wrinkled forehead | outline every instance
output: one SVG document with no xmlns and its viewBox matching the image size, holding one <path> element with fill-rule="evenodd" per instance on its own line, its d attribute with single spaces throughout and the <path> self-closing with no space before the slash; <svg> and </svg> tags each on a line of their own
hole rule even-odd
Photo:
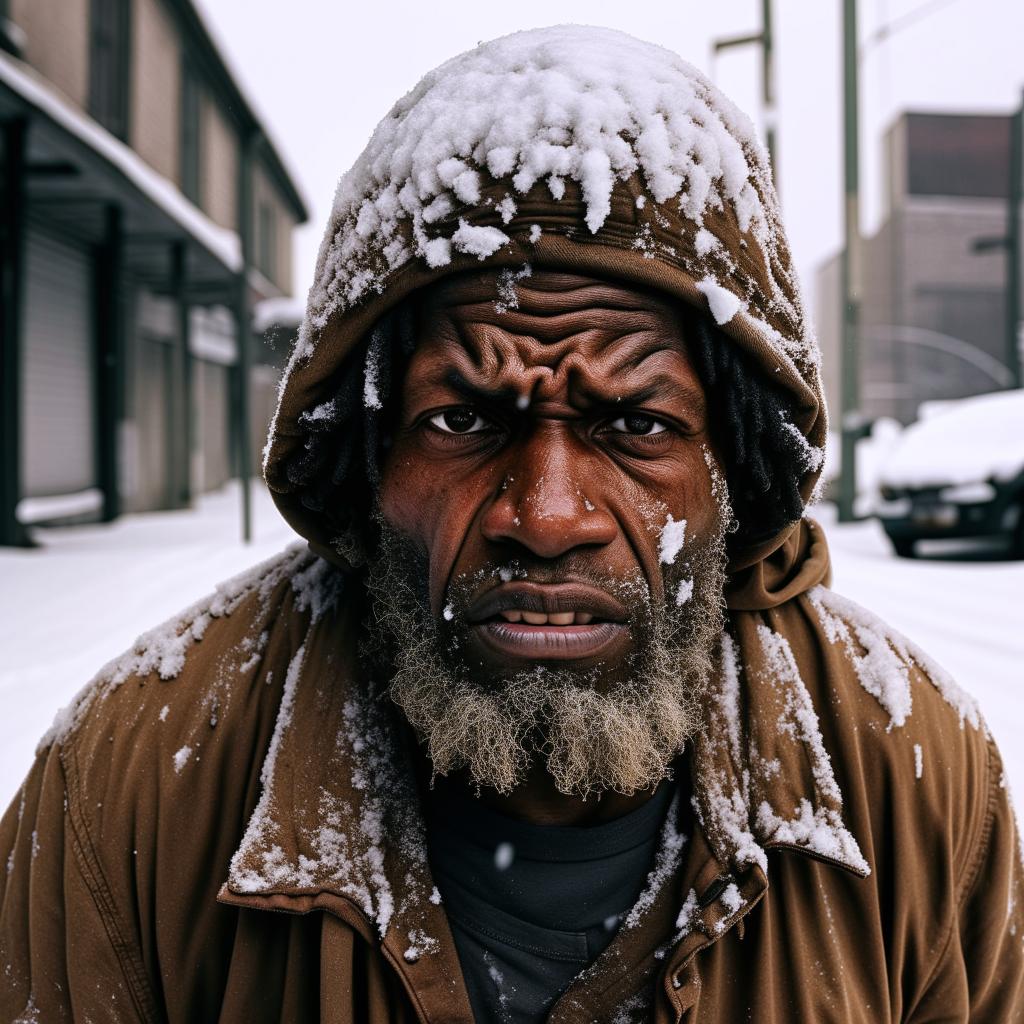
<svg viewBox="0 0 1024 1024">
<path fill-rule="evenodd" d="M 500 378 L 528 371 L 541 372 L 547 378 L 564 378 L 568 373 L 600 380 L 626 372 L 674 372 L 689 377 L 694 375 L 688 359 L 680 308 L 670 300 L 656 293 L 596 278 L 524 267 L 518 270 L 460 275 L 437 283 L 422 296 L 418 350 L 414 358 L 417 374 L 437 371 L 444 362 L 454 363 L 477 377 Z"/>
</svg>

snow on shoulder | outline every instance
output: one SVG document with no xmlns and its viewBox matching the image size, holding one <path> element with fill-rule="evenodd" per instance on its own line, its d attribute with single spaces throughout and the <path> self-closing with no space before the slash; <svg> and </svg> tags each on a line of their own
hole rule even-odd
<svg viewBox="0 0 1024 1024">
<path fill-rule="evenodd" d="M 213 620 L 231 615 L 249 596 L 256 595 L 265 603 L 281 583 L 290 579 L 297 611 L 310 610 L 314 621 L 327 609 L 337 592 L 330 566 L 310 554 L 305 544 L 298 543 L 288 547 L 285 551 L 245 571 L 218 586 L 214 593 L 202 599 L 161 625 L 140 636 L 130 650 L 110 662 L 63 708 L 57 712 L 53 724 L 37 745 L 39 752 L 52 744 L 63 742 L 80 724 L 96 702 L 105 700 L 127 680 L 133 677 L 143 678 L 155 672 L 162 681 L 174 680 L 184 670 L 188 651 L 204 637 Z M 192 751 L 186 747 L 174 759 L 175 770 L 180 773 Z M 161 712 L 161 722 L 167 717 Z"/>
<path fill-rule="evenodd" d="M 917 668 L 956 713 L 962 729 L 965 723 L 976 729 L 985 727 L 976 701 L 939 665 L 916 645 L 857 603 L 823 586 L 817 586 L 807 593 L 807 597 L 818 616 L 827 639 L 834 645 L 842 647 L 852 663 L 861 687 L 874 697 L 890 719 L 888 730 L 904 726 L 912 711 L 911 669 Z"/>
<path fill-rule="evenodd" d="M 396 104 L 376 129 L 363 153 L 339 183 L 297 352 L 308 357 L 319 332 L 336 311 L 347 309 L 369 293 L 382 291 L 388 274 L 416 258 L 433 269 L 448 264 L 456 251 L 486 259 L 509 242 L 509 236 L 496 226 L 475 226 L 460 215 L 491 206 L 505 226 L 515 217 L 518 197 L 542 182 L 556 203 L 566 194 L 566 182 L 575 182 L 583 198 L 586 230 L 596 234 L 609 218 L 615 185 L 637 175 L 655 204 L 674 204 L 695 233 L 702 231 L 699 256 L 721 248 L 702 226 L 706 213 L 730 208 L 742 234 L 750 233 L 771 263 L 776 262 L 778 213 L 762 146 L 749 120 L 697 70 L 669 50 L 610 29 L 568 25 L 517 33 L 483 44 L 440 65 Z M 712 280 L 702 283 L 718 322 L 723 323 L 740 309 L 743 301 Z M 498 185 L 500 198 L 484 199 L 486 179 Z M 535 245 L 541 234 L 537 224 L 529 226 L 529 240 Z M 636 209 L 651 205 L 636 199 Z"/>
</svg>

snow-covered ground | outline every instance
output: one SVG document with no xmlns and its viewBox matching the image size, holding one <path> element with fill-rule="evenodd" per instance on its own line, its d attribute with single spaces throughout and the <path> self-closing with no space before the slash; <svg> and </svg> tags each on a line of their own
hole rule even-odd
<svg viewBox="0 0 1024 1024">
<path fill-rule="evenodd" d="M 254 488 L 254 542 L 247 547 L 239 541 L 238 493 L 233 489 L 204 498 L 195 511 L 130 516 L 112 525 L 37 531 L 43 547 L 29 552 L 0 549 L 0 616 L 3 656 L 0 675 L 0 808 L 5 807 L 30 764 L 35 744 L 59 707 L 66 703 L 102 664 L 128 647 L 137 636 L 211 590 L 217 582 L 277 552 L 294 538 L 261 486 Z M 827 526 L 833 556 L 835 589 L 873 610 L 926 649 L 979 700 L 1006 759 L 1008 775 L 1024 812 L 1024 749 L 1017 741 L 1024 727 L 1024 611 L 1024 562 L 993 560 L 894 560 L 882 531 L 874 521 L 838 526 L 828 505 L 814 513 Z"/>
</svg>

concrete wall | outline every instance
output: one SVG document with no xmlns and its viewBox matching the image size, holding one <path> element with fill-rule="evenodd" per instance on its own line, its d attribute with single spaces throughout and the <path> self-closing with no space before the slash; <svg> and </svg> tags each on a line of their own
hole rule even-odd
<svg viewBox="0 0 1024 1024">
<path fill-rule="evenodd" d="M 224 116 L 211 96 L 204 89 L 200 101 L 200 172 L 202 205 L 206 213 L 217 223 L 235 231 L 238 226 L 237 191 L 239 151 L 238 135 L 234 127 Z"/>
<path fill-rule="evenodd" d="M 24 56 L 27 62 L 83 109 L 87 107 L 89 86 L 89 27 L 90 7 L 89 0 L 10 0 L 9 18 L 25 33 L 26 41 Z"/>
<path fill-rule="evenodd" d="M 815 311 L 814 323 L 822 354 L 822 376 L 831 429 L 836 430 L 839 424 L 841 391 L 841 348 L 842 326 L 840 284 L 841 254 L 837 253 L 819 266 L 815 276 Z"/>
<path fill-rule="evenodd" d="M 132 24 L 131 97 L 130 130 L 133 148 L 157 171 L 175 183 L 180 183 L 180 128 L 181 56 L 179 39 L 174 25 L 161 0 L 133 0 L 131 19 Z"/>
</svg>

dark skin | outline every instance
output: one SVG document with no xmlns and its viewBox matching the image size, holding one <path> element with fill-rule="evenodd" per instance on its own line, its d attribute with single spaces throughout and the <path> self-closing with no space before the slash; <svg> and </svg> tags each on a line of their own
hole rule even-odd
<svg viewBox="0 0 1024 1024">
<path fill-rule="evenodd" d="M 381 510 L 390 523 L 421 547 L 428 560 L 431 609 L 442 623 L 451 584 L 458 579 L 481 579 L 469 603 L 465 660 L 482 681 L 546 662 L 590 671 L 596 687 L 626 674 L 634 644 L 623 603 L 611 590 L 594 586 L 593 578 L 644 579 L 655 601 L 664 598 L 659 543 L 667 518 L 686 521 L 687 544 L 708 539 L 719 520 L 707 453 L 715 463 L 702 385 L 689 359 L 676 308 L 657 295 L 590 278 L 544 272 L 520 282 L 517 309 L 496 309 L 497 274 L 463 276 L 434 287 L 421 314 L 418 343 L 407 370 L 393 442 L 382 472 Z M 585 800 L 559 793 L 539 761 L 521 786 L 507 796 L 487 789 L 479 795 L 499 812 L 539 824 L 585 825 L 610 820 L 638 807 L 654 794 L 607 794 Z M 510 581 L 480 571 L 513 562 L 522 570 Z M 466 788 L 466 779 L 454 776 L 443 784 Z"/>
</svg>

